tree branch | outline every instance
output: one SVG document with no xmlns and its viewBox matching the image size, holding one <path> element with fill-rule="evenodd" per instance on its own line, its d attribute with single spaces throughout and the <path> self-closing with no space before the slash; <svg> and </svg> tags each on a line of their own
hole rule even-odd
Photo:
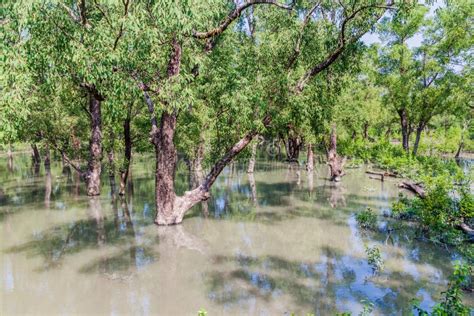
<svg viewBox="0 0 474 316">
<path fill-rule="evenodd" d="M 264 4 L 273 5 L 286 10 L 292 10 L 294 5 L 294 1 L 291 5 L 286 5 L 278 3 L 276 0 L 251 0 L 239 6 L 238 6 L 232 11 L 228 15 L 220 25 L 216 28 L 206 32 L 200 32 L 194 31 L 192 36 L 199 39 L 206 39 L 220 34 L 227 29 L 230 24 L 239 17 L 244 10 L 251 6 L 259 4 Z"/>
</svg>

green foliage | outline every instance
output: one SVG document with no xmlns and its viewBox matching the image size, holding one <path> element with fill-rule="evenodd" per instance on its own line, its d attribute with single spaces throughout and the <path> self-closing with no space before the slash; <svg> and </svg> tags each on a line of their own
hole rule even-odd
<svg viewBox="0 0 474 316">
<path fill-rule="evenodd" d="M 424 310 L 419 306 L 419 302 L 416 298 L 412 301 L 413 307 L 419 316 L 424 315 L 443 316 L 452 315 L 467 316 L 471 314 L 471 309 L 462 302 L 464 288 L 469 288 L 472 283 L 472 266 L 466 263 L 456 262 L 454 266 L 454 271 L 450 278 L 447 290 L 443 292 L 444 296 L 441 302 L 437 303 L 433 308 L 431 314 Z"/>
<path fill-rule="evenodd" d="M 198 314 L 196 315 L 201 316 L 207 316 L 208 314 L 206 310 L 202 308 L 198 311 Z"/>
<path fill-rule="evenodd" d="M 367 209 L 360 212 L 356 214 L 356 220 L 359 226 L 363 228 L 363 229 L 374 230 L 377 228 L 377 216 L 371 208 L 367 208 Z"/>
<path fill-rule="evenodd" d="M 367 256 L 368 264 L 372 267 L 374 275 L 375 274 L 376 274 L 384 270 L 384 261 L 381 255 L 380 249 L 376 246 L 371 247 L 367 246 L 366 245 L 365 250 Z"/>
</svg>

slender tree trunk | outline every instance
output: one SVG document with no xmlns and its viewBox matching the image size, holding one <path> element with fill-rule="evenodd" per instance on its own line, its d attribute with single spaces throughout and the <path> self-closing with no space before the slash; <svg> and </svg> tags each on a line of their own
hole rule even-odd
<svg viewBox="0 0 474 316">
<path fill-rule="evenodd" d="M 328 163 L 330 170 L 330 181 L 340 181 L 340 179 L 344 174 L 343 167 L 346 160 L 338 156 L 337 151 L 337 140 L 336 127 L 337 126 L 333 125 L 331 131 L 329 148 L 327 153 Z"/>
<path fill-rule="evenodd" d="M 400 117 L 401 130 L 402 136 L 402 146 L 406 153 L 409 153 L 409 124 L 406 109 L 402 109 L 398 110 L 398 113 Z"/>
<path fill-rule="evenodd" d="M 50 165 L 45 164 L 45 193 L 44 200 L 45 206 L 46 208 L 50 208 L 50 204 L 52 188 L 52 181 Z"/>
<path fill-rule="evenodd" d="M 11 172 L 13 172 L 13 158 L 12 145 L 10 144 L 9 143 L 7 151 L 8 163 L 8 170 Z"/>
<path fill-rule="evenodd" d="M 288 136 L 288 139 L 286 144 L 287 160 L 290 162 L 294 162 L 298 163 L 299 155 L 302 143 L 301 138 L 297 135 L 295 136 Z"/>
<path fill-rule="evenodd" d="M 247 173 L 253 173 L 255 169 L 256 159 L 257 146 L 258 144 L 257 140 L 254 140 L 251 147 L 251 156 L 249 160 L 248 168 L 247 169 Z"/>
<path fill-rule="evenodd" d="M 125 190 L 128 177 L 131 159 L 132 146 L 131 135 L 130 123 L 131 119 L 129 114 L 124 122 L 124 143 L 125 147 L 124 154 L 124 160 L 122 165 L 120 169 L 120 184 L 119 195 L 123 196 L 125 194 Z"/>
<path fill-rule="evenodd" d="M 112 147 L 108 153 L 108 158 L 109 166 L 108 171 L 109 175 L 109 179 L 111 194 L 112 199 L 115 201 L 116 188 L 115 173 L 115 157 L 113 149 L 113 145 Z"/>
<path fill-rule="evenodd" d="M 41 157 L 37 146 L 34 142 L 31 146 L 33 152 L 32 153 L 32 160 L 34 165 L 40 165 L 41 161 Z"/>
<path fill-rule="evenodd" d="M 95 91 L 89 91 L 89 111 L 91 118 L 91 133 L 89 147 L 89 155 L 88 168 L 85 177 L 87 188 L 87 196 L 93 196 L 100 195 L 100 183 L 101 167 L 102 145 L 102 133 L 101 129 L 102 125 L 101 110 L 101 101 L 104 99 Z"/>
<path fill-rule="evenodd" d="M 46 144 L 45 147 L 45 154 L 44 163 L 45 167 L 48 166 L 50 166 L 51 161 L 50 160 L 50 149 L 48 144 Z"/>
<path fill-rule="evenodd" d="M 363 126 L 363 136 L 364 140 L 367 140 L 368 138 L 368 133 L 369 123 L 367 122 L 365 122 Z"/>
<path fill-rule="evenodd" d="M 253 172 L 249 173 L 248 174 L 248 178 L 251 190 L 251 198 L 252 202 L 255 207 L 258 207 L 258 201 L 256 185 L 255 177 Z"/>
<path fill-rule="evenodd" d="M 421 137 L 422 131 L 423 131 L 426 124 L 424 122 L 420 122 L 416 129 L 416 136 L 415 141 L 413 147 L 413 153 L 412 151 L 413 156 L 416 156 L 417 154 L 418 149 Z"/>
<path fill-rule="evenodd" d="M 307 162 L 306 167 L 307 171 L 313 171 L 314 169 L 314 157 L 313 148 L 312 144 L 308 144 L 307 147 Z"/>
<path fill-rule="evenodd" d="M 461 137 L 459 145 L 455 155 L 455 159 L 459 159 L 464 146 L 464 140 L 465 132 L 467 129 L 469 122 L 463 124 L 463 127 L 461 133 Z"/>
</svg>

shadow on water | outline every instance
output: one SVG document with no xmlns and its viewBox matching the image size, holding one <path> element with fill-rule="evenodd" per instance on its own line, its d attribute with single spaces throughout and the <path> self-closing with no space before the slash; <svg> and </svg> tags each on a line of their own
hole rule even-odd
<svg viewBox="0 0 474 316">
<path fill-rule="evenodd" d="M 114 216 L 104 216 L 102 201 L 98 198 L 89 198 L 88 203 L 88 217 L 73 222 L 55 226 L 32 236 L 32 240 L 5 250 L 6 253 L 13 253 L 24 252 L 31 256 L 38 256 L 43 258 L 43 265 L 37 268 L 38 272 L 60 267 L 66 257 L 87 250 L 103 250 L 108 247 L 119 245 L 122 250 L 117 253 L 103 255 L 81 268 L 79 272 L 101 272 L 105 273 L 128 269 L 145 265 L 154 261 L 158 257 L 147 245 L 139 245 L 136 240 L 136 232 L 133 226 L 138 225 L 142 227 L 151 223 L 145 219 L 133 220 L 126 201 L 122 198 L 119 209 L 116 204 L 112 204 Z"/>
</svg>

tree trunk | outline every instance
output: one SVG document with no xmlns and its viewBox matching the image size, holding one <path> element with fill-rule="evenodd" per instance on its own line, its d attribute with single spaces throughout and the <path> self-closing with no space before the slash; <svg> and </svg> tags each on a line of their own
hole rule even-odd
<svg viewBox="0 0 474 316">
<path fill-rule="evenodd" d="M 299 155 L 302 143 L 301 138 L 297 135 L 295 136 L 288 136 L 288 139 L 286 145 L 287 158 L 288 162 L 294 162 L 298 163 Z"/>
<path fill-rule="evenodd" d="M 34 165 L 40 165 L 41 161 L 41 157 L 37 146 L 34 142 L 31 146 L 33 152 L 32 153 L 32 160 Z"/>
<path fill-rule="evenodd" d="M 100 195 L 100 183 L 101 167 L 102 145 L 101 116 L 101 102 L 103 99 L 94 88 L 94 91 L 89 91 L 89 111 L 91 119 L 91 125 L 90 123 L 91 133 L 89 147 L 89 156 L 88 167 L 85 177 L 87 188 L 87 196 L 93 196 Z"/>
<path fill-rule="evenodd" d="M 413 153 L 412 151 L 413 156 L 416 156 L 417 154 L 418 149 L 420 140 L 421 138 L 422 131 L 424 130 L 425 124 L 426 123 L 420 122 L 416 129 L 416 136 L 415 141 L 413 147 Z"/>
<path fill-rule="evenodd" d="M 461 132 L 461 138 L 457 151 L 455 155 L 455 159 L 459 159 L 459 158 L 464 146 L 464 135 L 468 124 L 464 123 L 466 124 L 463 124 L 463 128 Z"/>
<path fill-rule="evenodd" d="M 343 167 L 346 160 L 338 156 L 337 151 L 337 142 L 336 127 L 337 126 L 333 125 L 331 131 L 329 148 L 327 153 L 328 163 L 330 170 L 330 181 L 339 181 L 344 174 Z"/>
<path fill-rule="evenodd" d="M 50 165 L 45 164 L 45 193 L 44 200 L 45 206 L 46 208 L 50 208 L 50 204 L 52 188 L 52 179 L 51 174 Z"/>
<path fill-rule="evenodd" d="M 8 164 L 8 170 L 11 172 L 13 172 L 13 156 L 12 147 L 10 143 L 7 150 Z"/>
<path fill-rule="evenodd" d="M 312 144 L 308 144 L 307 147 L 307 162 L 306 167 L 307 171 L 313 171 L 314 169 L 314 155 L 313 151 Z"/>
<path fill-rule="evenodd" d="M 258 143 L 257 140 L 254 140 L 254 141 L 251 148 L 251 156 L 249 160 L 248 168 L 247 169 L 247 173 L 253 173 L 255 169 L 256 157 L 257 147 Z"/>
<path fill-rule="evenodd" d="M 108 155 L 109 169 L 108 167 L 109 179 L 110 187 L 112 200 L 115 201 L 116 195 L 115 197 L 116 191 L 115 171 L 115 158 L 113 149 L 113 145 L 112 148 L 109 152 Z"/>
<path fill-rule="evenodd" d="M 48 166 L 50 166 L 51 161 L 50 160 L 50 149 L 48 144 L 46 144 L 45 147 L 45 154 L 44 163 L 45 167 Z"/>
<path fill-rule="evenodd" d="M 125 146 L 123 163 L 120 169 L 120 184 L 119 195 L 125 195 L 125 190 L 129 172 L 131 157 L 132 145 L 130 124 L 131 120 L 130 115 L 128 115 L 124 122 L 124 144 Z"/>
<path fill-rule="evenodd" d="M 406 153 L 409 153 L 409 124 L 406 109 L 405 110 L 404 108 L 397 111 L 400 117 L 401 130 L 402 136 L 402 146 Z"/>
<path fill-rule="evenodd" d="M 363 136 L 364 140 L 367 140 L 368 138 L 368 133 L 369 123 L 367 122 L 365 122 L 363 126 Z"/>
</svg>

